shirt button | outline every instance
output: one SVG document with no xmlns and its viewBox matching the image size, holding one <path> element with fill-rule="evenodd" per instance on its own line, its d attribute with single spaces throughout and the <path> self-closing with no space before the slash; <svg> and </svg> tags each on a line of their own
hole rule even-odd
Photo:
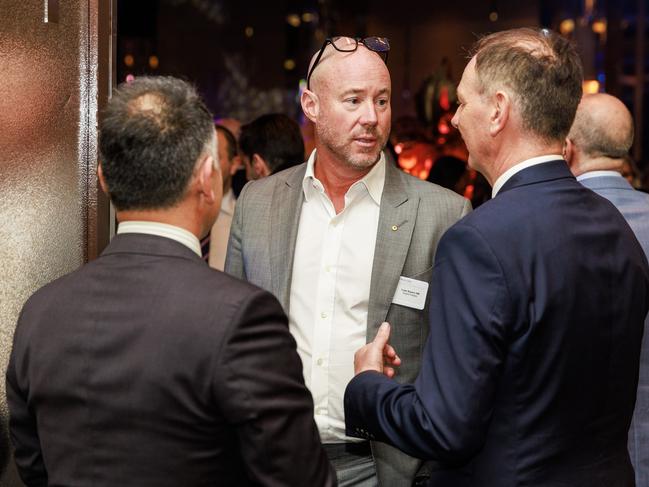
<svg viewBox="0 0 649 487">
<path fill-rule="evenodd" d="M 319 409 L 318 407 L 317 413 L 321 415 L 325 415 L 327 413 L 327 409 L 322 407 L 320 407 Z"/>
<path fill-rule="evenodd" d="M 323 312 L 321 314 L 321 318 L 326 319 L 327 317 L 327 313 Z"/>
<path fill-rule="evenodd" d="M 331 267 L 327 265 L 326 267 L 325 265 L 325 270 L 328 274 L 331 270 Z"/>
<path fill-rule="evenodd" d="M 322 366 L 324 361 L 323 360 L 322 358 L 321 358 L 317 360 L 317 364 L 318 366 Z"/>
</svg>

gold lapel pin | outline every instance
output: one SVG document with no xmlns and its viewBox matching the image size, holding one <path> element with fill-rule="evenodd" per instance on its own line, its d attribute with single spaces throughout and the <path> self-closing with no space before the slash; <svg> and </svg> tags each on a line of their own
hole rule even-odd
<svg viewBox="0 0 649 487">
<path fill-rule="evenodd" d="M 394 225 L 391 227 L 392 231 L 396 231 L 398 230 L 398 226 L 396 225 Z"/>
</svg>

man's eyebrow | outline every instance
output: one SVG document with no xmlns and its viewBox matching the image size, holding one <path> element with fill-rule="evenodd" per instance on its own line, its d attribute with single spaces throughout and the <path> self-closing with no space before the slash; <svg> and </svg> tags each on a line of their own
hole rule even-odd
<svg viewBox="0 0 649 487">
<path fill-rule="evenodd" d="M 347 96 L 351 94 L 356 94 L 354 95 L 362 94 L 366 93 L 369 90 L 358 88 L 350 88 L 341 93 L 341 96 Z M 389 88 L 384 88 L 380 90 L 379 89 L 378 95 L 382 95 L 391 93 Z"/>
<path fill-rule="evenodd" d="M 341 93 L 341 96 L 346 96 L 352 94 L 361 94 L 365 92 L 366 90 L 358 88 L 350 88 Z"/>
</svg>

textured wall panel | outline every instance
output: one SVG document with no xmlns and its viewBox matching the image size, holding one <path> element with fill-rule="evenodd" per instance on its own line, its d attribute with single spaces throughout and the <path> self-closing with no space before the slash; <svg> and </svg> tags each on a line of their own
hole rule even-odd
<svg viewBox="0 0 649 487">
<path fill-rule="evenodd" d="M 16 320 L 23 303 L 39 287 L 76 268 L 98 249 L 97 241 L 89 243 L 88 236 L 96 237 L 98 200 L 95 181 L 98 42 L 97 38 L 98 0 L 0 0 L 0 178 L 0 344 L 0 416 L 4 434 L 0 438 L 1 486 L 20 485 L 13 474 L 5 470 L 9 450 L 6 435 L 7 417 L 4 376 Z M 43 21 L 49 5 L 49 22 Z"/>
</svg>

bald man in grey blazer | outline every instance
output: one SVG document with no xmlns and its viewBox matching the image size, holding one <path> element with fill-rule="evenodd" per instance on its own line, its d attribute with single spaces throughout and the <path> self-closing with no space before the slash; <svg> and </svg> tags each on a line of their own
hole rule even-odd
<svg viewBox="0 0 649 487">
<path fill-rule="evenodd" d="M 302 100 L 303 112 L 315 124 L 316 148 L 306 163 L 249 184 L 241 192 L 234 215 L 225 270 L 274 293 L 289 316 L 289 328 L 297 340 L 306 382 L 314 397 L 316 420 L 325 449 L 333 463 L 341 486 L 392 486 L 411 485 L 417 476 L 426 476 L 422 463 L 385 444 L 360 442 L 345 436 L 342 403 L 344 388 L 353 375 L 353 346 L 371 340 L 384 320 L 392 324 L 392 343 L 403 360 L 395 375 L 400 382 L 413 382 L 419 369 L 421 351 L 428 333 L 427 292 L 437 244 L 445 230 L 470 211 L 470 203 L 459 195 L 406 174 L 386 162 L 382 152 L 390 130 L 390 78 L 385 62 L 389 46 L 386 38 L 357 39 L 344 37 L 327 39 L 311 63 Z"/>
</svg>

